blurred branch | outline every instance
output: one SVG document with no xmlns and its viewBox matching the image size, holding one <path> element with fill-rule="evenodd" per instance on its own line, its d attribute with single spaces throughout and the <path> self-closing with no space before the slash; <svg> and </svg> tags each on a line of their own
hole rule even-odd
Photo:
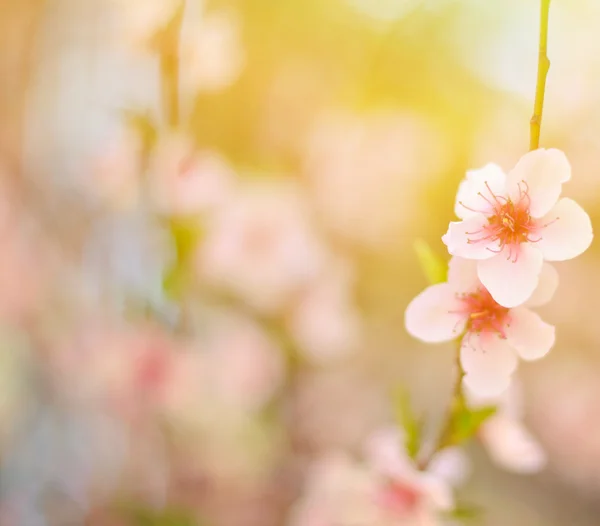
<svg viewBox="0 0 600 526">
<path fill-rule="evenodd" d="M 534 112 L 530 122 L 530 150 L 535 150 L 539 147 L 546 83 L 547 76 L 550 66 L 550 62 L 547 53 L 548 27 L 550 0 L 541 0 L 540 32 L 537 80 L 534 107 Z"/>
<path fill-rule="evenodd" d="M 421 470 L 425 470 L 438 452 L 450 445 L 451 439 L 454 432 L 455 416 L 464 406 L 464 399 L 462 391 L 462 381 L 465 374 L 461 364 L 460 356 L 462 340 L 462 334 L 456 341 L 456 349 L 454 369 L 454 375 L 455 375 L 451 398 L 444 419 L 439 437 L 436 443 L 423 459 L 419 459 L 418 466 Z"/>
<path fill-rule="evenodd" d="M 1 3 L 0 30 L 0 77 L 3 81 L 0 85 L 0 155 L 9 166 L 13 178 L 18 178 L 22 168 L 24 121 L 29 86 L 33 69 L 35 65 L 34 58 L 36 37 L 45 5 L 45 0 L 15 0 Z"/>
<path fill-rule="evenodd" d="M 179 53 L 179 40 L 183 17 L 185 4 L 183 1 L 175 15 L 166 28 L 160 39 L 160 52 L 161 92 L 164 116 L 167 123 L 170 127 L 176 127 L 179 123 L 179 70 L 180 66 Z"/>
</svg>

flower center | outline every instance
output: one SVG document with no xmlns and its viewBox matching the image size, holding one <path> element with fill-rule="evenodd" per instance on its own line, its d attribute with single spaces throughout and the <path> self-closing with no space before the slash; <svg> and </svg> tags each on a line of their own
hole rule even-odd
<svg viewBox="0 0 600 526">
<path fill-rule="evenodd" d="M 469 245 L 482 242 L 488 243 L 498 242 L 498 249 L 487 248 L 494 252 L 502 252 L 505 246 L 509 247 L 508 259 L 516 260 L 518 256 L 518 245 L 525 242 L 537 242 L 541 238 L 532 238 L 534 231 L 538 228 L 530 214 L 530 200 L 527 184 L 523 181 L 518 185 L 519 195 L 515 202 L 509 197 L 500 196 L 495 194 L 486 181 L 485 185 L 489 192 L 490 198 L 479 191 L 478 195 L 492 208 L 483 212 L 487 217 L 488 222 L 482 229 L 472 232 L 467 232 Z M 477 211 L 467 207 L 463 203 L 464 207 L 472 211 Z"/>
<path fill-rule="evenodd" d="M 501 338 L 506 339 L 505 328 L 510 320 L 508 308 L 504 307 L 496 302 L 486 288 L 480 287 L 474 292 L 457 295 L 463 306 L 462 313 L 468 316 L 467 331 L 477 333 L 486 332 L 490 332 L 499 334 Z"/>
<path fill-rule="evenodd" d="M 413 511 L 417 506 L 421 496 L 419 492 L 413 487 L 396 480 L 389 480 L 386 484 L 381 496 L 381 503 L 384 508 L 397 515 L 403 516 Z"/>
</svg>

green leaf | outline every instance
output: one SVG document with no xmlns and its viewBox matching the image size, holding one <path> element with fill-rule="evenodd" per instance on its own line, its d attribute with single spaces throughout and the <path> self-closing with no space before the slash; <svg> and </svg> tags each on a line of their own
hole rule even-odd
<svg viewBox="0 0 600 526">
<path fill-rule="evenodd" d="M 167 270 L 163 279 L 163 288 L 170 298 L 177 299 L 189 282 L 190 262 L 196 248 L 202 237 L 202 230 L 200 224 L 194 220 L 180 220 L 170 219 L 168 226 L 170 230 L 175 250 L 175 258 L 171 267 Z"/>
<path fill-rule="evenodd" d="M 410 395 L 406 389 L 402 388 L 397 388 L 394 397 L 394 415 L 397 423 L 405 432 L 405 448 L 410 457 L 414 459 L 416 458 L 420 449 L 422 430 L 422 422 L 416 416 L 413 410 L 410 400 Z"/>
<path fill-rule="evenodd" d="M 452 520 L 457 520 L 463 522 L 469 522 L 481 519 L 483 514 L 483 511 L 481 507 L 467 504 L 459 504 L 448 514 L 448 518 Z"/>
<path fill-rule="evenodd" d="M 158 134 L 158 128 L 153 119 L 149 111 L 144 113 L 142 112 L 129 109 L 124 109 L 121 113 L 126 124 L 134 131 L 138 134 L 144 146 L 144 150 L 148 152 L 153 148 L 156 142 Z"/>
<path fill-rule="evenodd" d="M 156 510 L 139 506 L 131 505 L 127 505 L 122 507 L 122 514 L 132 526 L 204 526 L 195 520 L 191 514 L 187 511 L 175 508 L 168 508 L 161 510 Z"/>
<path fill-rule="evenodd" d="M 437 254 L 433 251 L 426 241 L 422 239 L 417 239 L 414 243 L 414 248 L 422 270 L 428 281 L 432 284 L 443 283 L 447 278 L 447 263 Z"/>
<path fill-rule="evenodd" d="M 493 406 L 488 406 L 474 410 L 469 409 L 464 403 L 458 404 L 453 415 L 451 430 L 447 445 L 456 445 L 468 440 L 474 436 L 485 421 L 496 413 L 497 408 Z"/>
</svg>

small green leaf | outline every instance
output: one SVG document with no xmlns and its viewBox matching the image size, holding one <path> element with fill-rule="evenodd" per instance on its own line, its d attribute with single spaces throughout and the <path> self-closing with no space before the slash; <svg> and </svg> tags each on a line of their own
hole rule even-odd
<svg viewBox="0 0 600 526">
<path fill-rule="evenodd" d="M 414 248 L 422 270 L 428 281 L 432 284 L 443 283 L 447 278 L 447 263 L 437 254 L 433 251 L 427 242 L 422 239 L 417 239 L 414 243 Z"/>
<path fill-rule="evenodd" d="M 422 424 L 416 416 L 413 410 L 410 400 L 410 396 L 407 390 L 399 387 L 394 395 L 394 411 L 397 424 L 405 431 L 405 447 L 407 452 L 411 458 L 415 459 L 419 453 L 421 441 L 422 428 Z"/>
<path fill-rule="evenodd" d="M 158 134 L 158 127 L 155 123 L 151 115 L 150 111 L 144 112 L 127 109 L 121 111 L 122 117 L 131 130 L 138 134 L 141 140 L 146 153 L 150 151 L 154 146 L 156 142 Z"/>
<path fill-rule="evenodd" d="M 178 260 L 183 261 L 187 260 L 193 253 L 202 236 L 202 229 L 200 223 L 194 219 L 171 219 L 169 226 L 174 242 Z"/>
<path fill-rule="evenodd" d="M 132 526 L 203 526 L 196 521 L 190 513 L 184 510 L 173 508 L 168 508 L 161 510 L 156 510 L 139 506 L 126 505 L 122 509 L 122 514 Z"/>
<path fill-rule="evenodd" d="M 481 519 L 484 511 L 480 507 L 467 504 L 459 504 L 448 514 L 448 518 L 452 520 L 457 520 L 463 522 L 468 522 L 476 520 Z"/>
<path fill-rule="evenodd" d="M 474 410 L 470 410 L 464 403 L 458 406 L 453 416 L 452 423 L 452 430 L 449 439 L 449 445 L 456 445 L 468 440 L 474 436 L 485 421 L 496 413 L 497 408 L 493 406 L 488 406 Z"/>
</svg>

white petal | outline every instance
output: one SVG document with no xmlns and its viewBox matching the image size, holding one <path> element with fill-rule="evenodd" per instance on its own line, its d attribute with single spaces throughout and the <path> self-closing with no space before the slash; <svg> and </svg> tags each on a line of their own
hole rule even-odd
<svg viewBox="0 0 600 526">
<path fill-rule="evenodd" d="M 554 267 L 548 263 L 545 262 L 542 267 L 537 288 L 534 291 L 532 295 L 526 303 L 526 306 L 531 307 L 535 307 L 543 305 L 549 302 L 555 293 L 559 283 L 559 277 L 558 273 Z"/>
<path fill-rule="evenodd" d="M 482 215 L 475 215 L 465 220 L 458 222 L 450 222 L 447 233 L 442 237 L 442 241 L 447 245 L 449 254 L 469 259 L 487 259 L 493 257 L 498 250 L 499 246 L 498 241 L 486 240 L 486 229 L 489 223 L 486 217 Z"/>
<path fill-rule="evenodd" d="M 480 431 L 480 437 L 490 456 L 495 463 L 508 470 L 522 474 L 538 472 L 546 465 L 546 455 L 540 445 L 518 421 L 502 415 L 493 417 L 484 423 Z"/>
<path fill-rule="evenodd" d="M 449 262 L 448 279 L 448 283 L 452 286 L 454 290 L 461 293 L 465 293 L 476 290 L 481 285 L 477 273 L 477 261 L 453 256 Z"/>
<path fill-rule="evenodd" d="M 478 170 L 468 171 L 467 176 L 460 184 L 456 199 L 455 210 L 457 217 L 464 219 L 483 213 L 486 214 L 493 208 L 494 196 L 502 196 L 505 194 L 506 180 L 506 176 L 500 167 L 491 163 Z"/>
<path fill-rule="evenodd" d="M 461 364 L 466 374 L 463 381 L 472 391 L 483 396 L 492 396 L 500 394 L 507 389 L 510 383 L 510 378 L 516 367 L 518 361 L 514 351 L 507 342 L 496 335 L 487 333 L 480 334 L 467 334 L 463 340 L 461 347 Z"/>
<path fill-rule="evenodd" d="M 470 470 L 469 460 L 463 450 L 457 447 L 450 447 L 442 450 L 434 455 L 428 467 L 428 472 L 440 478 L 453 486 L 457 486 L 465 481 L 469 474 Z"/>
<path fill-rule="evenodd" d="M 510 343 L 516 350 L 521 358 L 528 361 L 539 359 L 547 354 L 554 344 L 555 340 L 555 330 L 554 326 L 548 324 L 543 321 L 539 315 L 530 310 L 525 307 L 518 307 L 510 311 L 510 316 L 511 320 L 506 329 L 506 334 Z"/>
<path fill-rule="evenodd" d="M 537 287 L 543 263 L 542 253 L 536 248 L 524 242 L 512 251 L 519 250 L 515 258 L 511 253 L 509 248 L 505 247 L 501 253 L 488 260 L 478 262 L 478 275 L 481 282 L 499 304 L 509 308 L 522 304 L 530 298 Z"/>
<path fill-rule="evenodd" d="M 591 244 L 593 237 L 593 231 L 591 221 L 588 215 L 581 206 L 571 199 L 563 198 L 552 208 L 548 214 L 539 220 L 539 224 L 543 225 L 538 232 L 541 239 L 535 244 L 543 254 L 545 259 L 551 261 L 562 261 L 574 258 L 584 252 Z"/>
<path fill-rule="evenodd" d="M 427 473 L 420 473 L 418 484 L 427 497 L 429 501 L 436 510 L 442 510 L 444 511 L 452 509 L 454 505 L 454 498 L 451 486 L 445 480 L 425 472 Z M 421 526 L 422 522 L 418 522 L 417 524 Z"/>
<path fill-rule="evenodd" d="M 463 332 L 467 319 L 466 315 L 457 313 L 461 308 L 461 303 L 457 300 L 454 290 L 446 282 L 429 287 L 411 301 L 405 312 L 405 326 L 410 335 L 429 343 L 437 343 L 452 340 Z"/>
<path fill-rule="evenodd" d="M 405 437 L 403 431 L 395 427 L 379 429 L 368 438 L 365 448 L 365 456 L 370 466 L 378 472 L 384 474 L 395 477 L 408 478 L 415 474 L 415 469 L 404 448 L 404 443 Z"/>
<path fill-rule="evenodd" d="M 547 213 L 556 203 L 562 190 L 562 184 L 571 178 L 571 167 L 564 153 L 556 149 L 538 149 L 524 155 L 507 177 L 507 186 L 514 201 L 520 200 L 525 193 L 529 196 L 530 204 L 530 212 L 533 217 L 540 217 Z"/>
</svg>

